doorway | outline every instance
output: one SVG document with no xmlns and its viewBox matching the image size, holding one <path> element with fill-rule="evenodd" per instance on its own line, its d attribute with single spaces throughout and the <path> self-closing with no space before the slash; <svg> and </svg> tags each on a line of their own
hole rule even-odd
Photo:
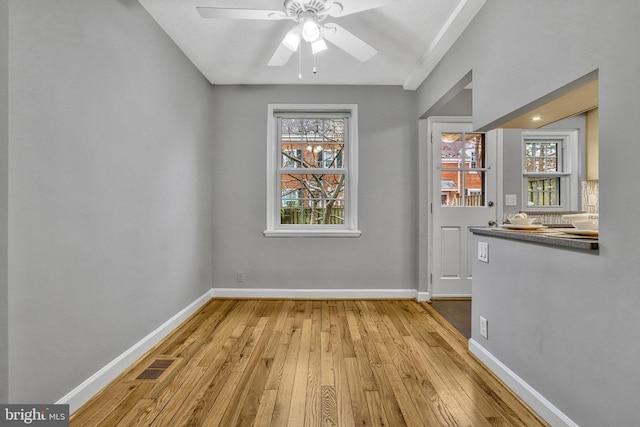
<svg viewBox="0 0 640 427">
<path fill-rule="evenodd" d="M 473 131 L 471 117 L 433 117 L 428 119 L 428 128 L 427 132 L 429 160 L 427 164 L 429 169 L 429 252 L 429 294 L 431 298 L 470 298 L 472 294 L 472 261 L 476 251 L 471 245 L 471 228 L 495 225 L 498 217 L 497 188 L 497 159 L 498 131 L 483 133 Z"/>
</svg>

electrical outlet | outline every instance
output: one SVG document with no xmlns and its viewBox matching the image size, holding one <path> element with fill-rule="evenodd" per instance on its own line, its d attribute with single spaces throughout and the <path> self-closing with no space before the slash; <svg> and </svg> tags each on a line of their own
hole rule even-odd
<svg viewBox="0 0 640 427">
<path fill-rule="evenodd" d="M 489 250 L 488 243 L 486 242 L 478 242 L 478 260 L 482 262 L 488 263 L 489 261 Z"/>
<path fill-rule="evenodd" d="M 484 317 L 480 316 L 480 335 L 486 339 L 488 339 L 488 321 Z"/>
<path fill-rule="evenodd" d="M 506 194 L 505 197 L 505 206 L 517 206 L 517 195 L 513 194 Z"/>
<path fill-rule="evenodd" d="M 244 272 L 242 271 L 238 271 L 237 274 L 237 282 L 239 283 L 243 283 L 245 280 Z"/>
</svg>

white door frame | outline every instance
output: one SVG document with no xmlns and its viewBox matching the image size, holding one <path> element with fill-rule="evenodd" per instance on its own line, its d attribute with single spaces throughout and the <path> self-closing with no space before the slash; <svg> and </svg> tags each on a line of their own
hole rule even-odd
<svg viewBox="0 0 640 427">
<path fill-rule="evenodd" d="M 419 166 L 418 177 L 419 181 L 418 186 L 419 193 L 418 236 L 418 301 L 430 300 L 433 294 L 431 275 L 433 270 L 432 238 L 433 215 L 430 208 L 434 196 L 432 186 L 430 133 L 435 122 L 472 122 L 472 118 L 464 116 L 432 116 L 426 119 L 419 119 L 419 139 L 418 154 Z M 503 215 L 503 184 L 502 180 L 503 162 L 503 134 L 502 129 L 496 129 L 496 163 L 495 167 L 496 191 L 496 214 L 499 221 Z"/>
</svg>

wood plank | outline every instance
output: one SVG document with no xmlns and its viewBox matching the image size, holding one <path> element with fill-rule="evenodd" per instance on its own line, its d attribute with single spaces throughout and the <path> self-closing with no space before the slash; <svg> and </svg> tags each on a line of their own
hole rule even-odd
<svg viewBox="0 0 640 427">
<path fill-rule="evenodd" d="M 369 412 L 371 415 L 371 425 L 378 427 L 385 427 L 390 425 L 388 421 L 384 412 L 383 406 L 381 402 L 381 397 L 377 391 L 364 391 Z"/>
<path fill-rule="evenodd" d="M 321 301 L 314 301 L 313 306 L 310 345 L 309 363 L 306 393 L 306 403 L 304 426 L 316 426 L 320 425 L 321 405 L 321 350 L 322 352 L 321 337 L 322 305 Z"/>
<path fill-rule="evenodd" d="M 335 310 L 330 312 L 335 316 L 331 316 L 331 339 L 335 385 L 334 389 L 336 401 L 337 421 L 339 426 L 350 427 L 354 426 L 353 415 L 351 404 L 349 386 L 345 363 L 345 354 L 352 355 L 353 351 L 350 344 L 350 339 L 346 322 L 345 306 L 343 302 L 338 302 Z"/>
<path fill-rule="evenodd" d="M 259 408 L 254 421 L 253 427 L 270 427 L 277 396 L 277 390 L 271 389 L 265 389 L 262 396 L 260 400 Z"/>
<path fill-rule="evenodd" d="M 321 388 L 321 425 L 326 426 L 336 426 L 340 425 L 338 419 L 338 414 L 336 393 L 335 386 L 323 385 Z"/>
<path fill-rule="evenodd" d="M 345 358 L 345 369 L 349 386 L 351 405 L 354 421 L 354 425 L 363 426 L 373 425 L 373 421 L 370 407 L 369 406 L 370 401 L 367 398 L 367 392 L 376 391 L 374 390 L 367 390 L 363 385 L 359 374 L 358 361 L 356 358 Z"/>
<path fill-rule="evenodd" d="M 291 404 L 297 361 L 299 353 L 301 334 L 301 328 L 305 311 L 298 310 L 299 305 L 297 302 L 287 316 L 293 320 L 289 324 L 289 328 L 283 331 L 283 335 L 287 337 L 286 342 L 282 344 L 286 347 L 286 353 L 278 384 L 278 392 L 272 420 L 273 425 L 284 426 L 288 424 L 288 420 Z"/>
<path fill-rule="evenodd" d="M 295 368 L 291 404 L 287 421 L 289 426 L 300 426 L 304 425 L 305 419 L 305 413 L 307 398 L 307 385 L 309 369 L 309 361 L 311 342 L 311 337 L 312 319 L 304 319 L 303 322 L 297 361 Z"/>
</svg>

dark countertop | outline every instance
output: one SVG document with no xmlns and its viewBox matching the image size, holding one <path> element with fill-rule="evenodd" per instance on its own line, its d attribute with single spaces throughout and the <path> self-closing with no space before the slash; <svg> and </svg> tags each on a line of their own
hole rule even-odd
<svg viewBox="0 0 640 427">
<path fill-rule="evenodd" d="M 471 232 L 478 235 L 483 235 L 521 241 L 548 245 L 552 246 L 595 251 L 599 250 L 598 237 L 582 236 L 564 233 L 561 228 L 552 227 L 535 230 L 511 230 L 498 227 L 494 228 L 472 228 Z"/>
</svg>

